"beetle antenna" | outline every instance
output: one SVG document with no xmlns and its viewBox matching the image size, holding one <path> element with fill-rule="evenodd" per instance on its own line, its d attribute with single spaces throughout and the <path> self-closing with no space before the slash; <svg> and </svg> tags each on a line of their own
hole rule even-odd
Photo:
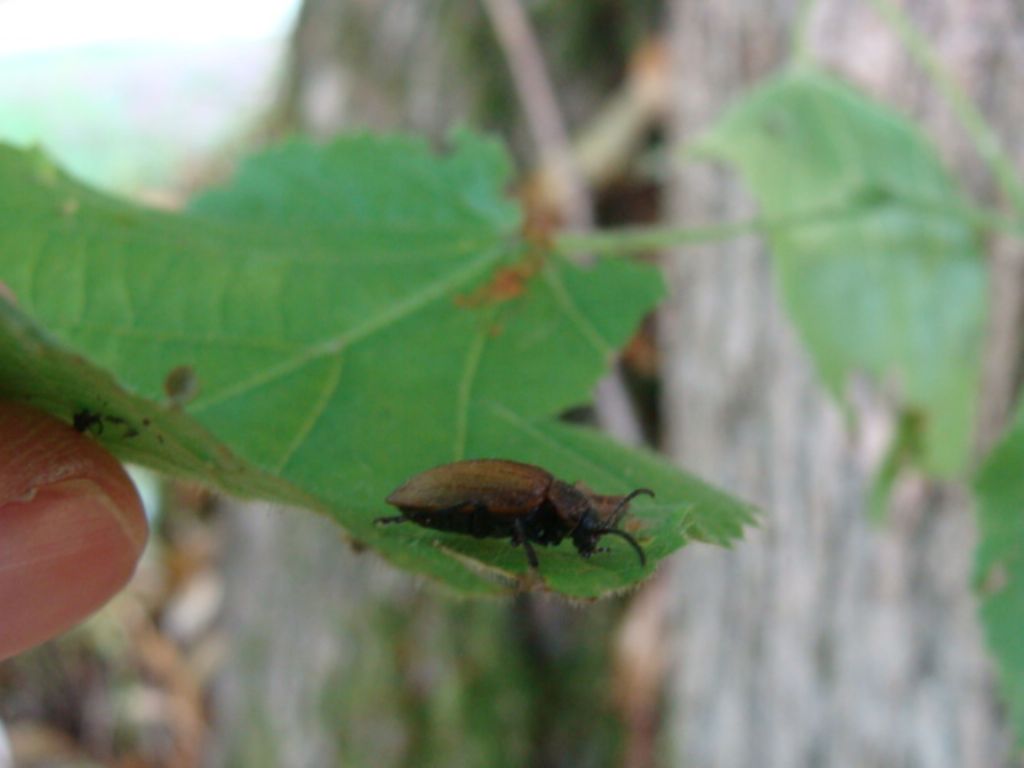
<svg viewBox="0 0 1024 768">
<path fill-rule="evenodd" d="M 655 496 L 654 492 L 646 488 L 640 488 L 634 490 L 624 497 L 617 505 L 609 517 L 609 524 L 612 525 L 616 524 L 627 506 L 632 499 L 639 495 L 646 495 L 653 498 Z"/>
<path fill-rule="evenodd" d="M 616 528 L 604 528 L 597 531 L 600 535 L 615 535 L 626 540 L 632 547 L 637 554 L 640 560 L 641 566 L 646 566 L 646 557 L 643 550 L 633 536 L 626 532 Z"/>
</svg>

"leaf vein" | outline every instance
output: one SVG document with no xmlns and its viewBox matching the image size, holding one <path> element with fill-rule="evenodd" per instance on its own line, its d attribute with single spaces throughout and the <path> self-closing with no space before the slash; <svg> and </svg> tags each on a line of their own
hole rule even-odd
<svg viewBox="0 0 1024 768">
<path fill-rule="evenodd" d="M 286 448 L 274 470 L 277 475 L 281 476 L 286 468 L 325 412 L 341 381 L 341 373 L 343 366 L 343 356 L 339 354 L 333 358 L 320 396 L 312 405 L 307 416 Z"/>
<path fill-rule="evenodd" d="M 570 454 L 576 459 L 589 466 L 592 470 L 616 477 L 625 481 L 626 479 L 615 472 L 591 460 L 576 450 L 572 449 L 537 427 L 535 423 L 518 413 L 495 401 L 487 401 L 486 404 L 494 414 L 517 429 L 529 435 L 535 440 L 561 452 Z"/>
<path fill-rule="evenodd" d="M 558 307 L 562 310 L 569 321 L 594 349 L 605 358 L 610 358 L 614 351 L 613 347 L 608 343 L 581 311 L 569 294 L 559 277 L 553 270 L 548 269 L 544 270 L 544 278 L 550 289 Z"/>
<path fill-rule="evenodd" d="M 366 322 L 337 336 L 305 349 L 302 353 L 264 370 L 206 399 L 196 402 L 189 410 L 194 414 L 253 390 L 289 374 L 307 364 L 326 356 L 338 353 L 355 343 L 368 337 L 379 330 L 406 318 L 451 292 L 458 285 L 469 282 L 495 262 L 499 256 L 499 251 L 495 251 L 474 262 L 467 268 L 434 282 Z"/>
<path fill-rule="evenodd" d="M 477 333 L 471 340 L 466 356 L 457 391 L 455 437 L 453 449 L 453 460 L 457 461 L 464 458 L 468 432 L 469 412 L 472 399 L 472 392 L 488 335 L 488 326 L 496 313 L 493 311 L 488 314 Z"/>
</svg>

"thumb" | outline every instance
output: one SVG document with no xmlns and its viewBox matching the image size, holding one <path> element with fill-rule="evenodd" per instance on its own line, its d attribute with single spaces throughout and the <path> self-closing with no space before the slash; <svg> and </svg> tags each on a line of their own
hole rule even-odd
<svg viewBox="0 0 1024 768">
<path fill-rule="evenodd" d="M 47 414 L 17 403 L 0 402 L 0 659 L 8 657 L 73 626 L 102 605 L 128 581 L 145 544 L 147 526 L 135 488 L 118 461 L 95 442 Z"/>
</svg>

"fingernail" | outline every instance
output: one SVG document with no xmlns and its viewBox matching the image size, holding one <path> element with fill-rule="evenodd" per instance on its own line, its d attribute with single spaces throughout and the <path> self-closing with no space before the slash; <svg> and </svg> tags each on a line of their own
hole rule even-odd
<svg viewBox="0 0 1024 768">
<path fill-rule="evenodd" d="M 26 500 L 13 500 L 0 506 L 0 647 L 4 655 L 10 655 L 71 627 L 100 607 L 130 579 L 146 539 L 144 521 L 132 520 L 99 483 L 87 478 L 73 478 L 38 487 Z"/>
</svg>

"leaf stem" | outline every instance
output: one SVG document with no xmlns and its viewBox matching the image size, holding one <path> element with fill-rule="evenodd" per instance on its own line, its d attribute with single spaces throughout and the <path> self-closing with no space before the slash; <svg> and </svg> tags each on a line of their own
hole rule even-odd
<svg viewBox="0 0 1024 768">
<path fill-rule="evenodd" d="M 753 234 L 765 234 L 852 216 L 865 212 L 865 207 L 860 203 L 838 206 L 823 207 L 783 217 L 757 217 L 731 222 L 688 227 L 630 227 L 586 233 L 566 232 L 555 237 L 555 248 L 564 254 L 583 251 L 606 256 L 627 256 L 642 252 L 668 249 L 680 246 L 713 243 Z M 955 216 L 965 219 L 976 229 L 983 232 L 998 231 L 1024 240 L 1024 220 L 1004 216 L 990 210 L 963 205 L 940 204 L 936 202 L 898 198 L 897 200 L 922 213 L 941 216 Z"/>
<path fill-rule="evenodd" d="M 692 227 L 628 227 L 585 233 L 567 232 L 556 236 L 555 248 L 563 253 L 588 252 L 598 255 L 629 255 L 641 252 L 666 249 L 682 245 L 710 243 L 761 232 L 766 228 L 763 219 L 753 218 L 748 220 Z"/>
<path fill-rule="evenodd" d="M 998 137 L 983 116 L 944 67 L 932 47 L 911 22 L 905 13 L 889 0 L 869 0 L 874 8 L 886 21 L 895 34 L 899 37 L 916 63 L 925 71 L 949 105 L 971 140 L 975 150 L 988 166 L 1004 194 L 1018 213 L 1024 213 L 1024 185 L 1015 170 L 1012 160 L 1005 151 Z"/>
</svg>

